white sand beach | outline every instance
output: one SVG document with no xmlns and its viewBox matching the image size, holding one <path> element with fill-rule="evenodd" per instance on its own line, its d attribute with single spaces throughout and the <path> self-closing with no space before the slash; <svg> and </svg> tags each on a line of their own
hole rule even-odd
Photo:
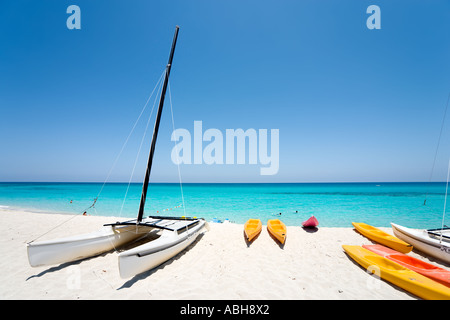
<svg viewBox="0 0 450 320">
<path fill-rule="evenodd" d="M 67 215 L 29 212 L 0 208 L 1 243 L 0 248 L 0 299 L 203 299 L 345 299 L 418 299 L 402 290 L 384 281 L 375 279 L 347 257 L 341 246 L 345 244 L 355 245 L 372 244 L 369 240 L 351 228 L 320 228 L 315 232 L 308 232 L 300 227 L 288 227 L 286 244 L 281 248 L 269 234 L 265 225 L 259 237 L 248 246 L 243 235 L 243 225 L 228 223 L 222 224 L 210 223 L 210 231 L 203 234 L 188 249 L 157 268 L 127 280 L 121 279 L 119 275 L 117 253 L 113 251 L 90 259 L 56 266 L 31 268 L 27 259 L 26 243 L 42 235 L 72 217 Z M 118 218 L 85 216 L 78 216 L 42 236 L 40 240 L 49 239 L 95 231 L 105 223 L 116 222 Z M 413 251 L 410 255 L 430 261 Z M 446 266 L 433 261 L 433 263 L 449 270 Z M 386 232 L 393 233 L 389 228 L 381 228 Z"/>
</svg>

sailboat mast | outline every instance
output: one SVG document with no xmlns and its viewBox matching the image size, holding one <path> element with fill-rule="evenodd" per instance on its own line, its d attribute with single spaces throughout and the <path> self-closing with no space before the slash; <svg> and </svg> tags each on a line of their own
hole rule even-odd
<svg viewBox="0 0 450 320">
<path fill-rule="evenodd" d="M 159 128 L 160 120 L 164 103 L 165 96 L 168 82 L 174 53 L 178 34 L 179 26 L 176 26 L 175 32 L 173 40 L 168 63 L 166 69 L 165 77 L 161 94 L 154 128 L 148 161 L 146 172 L 143 185 L 138 216 L 137 218 L 137 222 L 141 222 L 143 217 L 148 185 L 152 164 L 153 157 Z"/>
</svg>

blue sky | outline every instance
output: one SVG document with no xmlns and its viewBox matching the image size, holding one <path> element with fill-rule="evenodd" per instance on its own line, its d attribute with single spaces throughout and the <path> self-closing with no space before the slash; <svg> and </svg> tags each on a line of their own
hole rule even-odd
<svg viewBox="0 0 450 320">
<path fill-rule="evenodd" d="M 184 182 L 310 182 L 371 181 L 428 181 L 443 115 L 450 89 L 450 1 L 233 1 L 82 1 L 7 1 L 0 3 L 0 181 L 104 181 L 123 143 L 166 64 L 175 26 L 181 26 L 170 80 L 176 128 L 184 128 L 193 132 L 194 120 L 202 120 L 204 129 L 215 128 L 225 133 L 225 129 L 279 129 L 279 172 L 274 176 L 260 176 L 260 165 L 181 165 L 181 171 Z M 165 103 L 151 181 L 178 182 L 178 168 L 170 160 L 172 127 L 169 107 Z M 143 127 L 139 125 L 111 174 L 110 181 L 129 181 Z M 441 181 L 445 179 L 450 151 L 450 118 L 448 114 L 432 179 Z M 81 30 L 68 30 L 66 8 L 73 3 L 81 8 Z M 366 25 L 368 5 L 377 4 L 381 10 L 381 30 L 369 30 Z M 146 139 L 133 181 L 142 181 L 150 140 Z"/>
</svg>

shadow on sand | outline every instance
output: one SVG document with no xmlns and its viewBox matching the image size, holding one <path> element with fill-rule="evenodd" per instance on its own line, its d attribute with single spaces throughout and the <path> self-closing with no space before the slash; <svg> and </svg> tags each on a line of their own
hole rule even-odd
<svg viewBox="0 0 450 320">
<path fill-rule="evenodd" d="M 143 280 L 152 275 L 159 270 L 164 268 L 169 265 L 178 260 L 184 255 L 188 252 L 201 240 L 204 235 L 205 234 L 201 233 L 197 236 L 196 240 L 185 249 L 172 258 L 168 260 L 160 265 L 152 269 L 137 275 L 136 275 L 129 280 L 124 283 L 121 287 L 117 288 L 117 290 L 119 290 L 129 288 L 141 280 Z"/>
</svg>

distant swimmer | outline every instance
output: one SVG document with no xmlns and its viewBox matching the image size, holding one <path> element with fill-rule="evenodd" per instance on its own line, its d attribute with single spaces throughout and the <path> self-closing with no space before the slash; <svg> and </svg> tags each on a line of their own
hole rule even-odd
<svg viewBox="0 0 450 320">
<path fill-rule="evenodd" d="M 72 203 L 72 200 L 70 200 L 70 203 Z"/>
</svg>

